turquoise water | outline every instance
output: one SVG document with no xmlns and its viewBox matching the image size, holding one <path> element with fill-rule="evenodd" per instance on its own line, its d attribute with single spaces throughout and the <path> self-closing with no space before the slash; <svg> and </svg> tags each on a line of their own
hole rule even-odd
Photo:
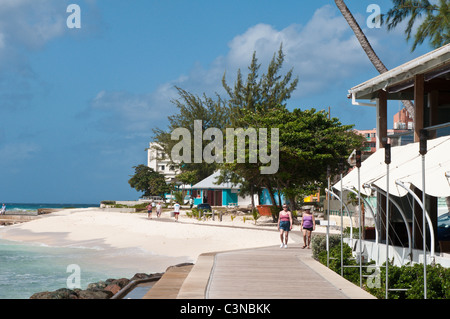
<svg viewBox="0 0 450 319">
<path fill-rule="evenodd" d="M 136 273 L 129 269 L 119 269 L 103 264 L 100 260 L 109 252 L 96 249 L 84 248 L 50 247 L 38 244 L 28 244 L 0 239 L 0 299 L 28 299 L 32 294 L 42 291 L 53 291 L 60 288 L 70 288 L 67 284 L 68 278 L 76 274 L 70 265 L 76 265 L 79 270 L 79 283 L 72 279 L 68 283 L 79 285 L 81 289 L 85 289 L 89 283 L 105 280 L 109 278 L 130 278 Z M 98 207 L 98 204 L 80 204 L 64 203 L 60 204 L 38 203 L 6 203 L 6 212 L 34 212 L 41 208 L 63 208 L 72 207 L 77 208 Z"/>
<path fill-rule="evenodd" d="M 188 261 L 184 258 L 161 256 L 135 248 L 118 249 L 114 248 L 68 247 L 53 247 L 40 244 L 33 244 L 15 241 L 10 241 L 0 238 L 0 299 L 27 299 L 35 293 L 43 291 L 52 291 L 62 288 L 74 288 L 68 286 L 76 283 L 82 289 L 86 289 L 88 284 L 112 278 L 131 278 L 137 273 L 152 273 L 163 272 L 169 266 Z M 7 211 L 24 211 L 33 212 L 40 208 L 58 208 L 73 207 L 77 208 L 96 207 L 100 205 L 84 204 L 7 204 Z M 79 283 L 72 279 L 78 273 Z M 75 265 L 76 272 L 70 265 Z"/>
<path fill-rule="evenodd" d="M 85 248 L 72 248 L 50 247 L 46 246 L 25 244 L 3 240 L 0 239 L 0 299 L 26 299 L 36 292 L 45 291 L 53 291 L 60 288 L 70 288 L 67 283 L 69 278 L 69 285 L 78 283 L 81 289 L 85 289 L 89 283 L 105 280 L 109 278 L 130 278 L 135 273 L 121 269 L 116 269 L 104 266 L 100 263 L 93 263 L 103 252 L 98 250 Z M 75 273 L 73 269 L 69 265 L 76 265 L 78 270 L 79 277 L 79 283 L 72 279 Z"/>
<path fill-rule="evenodd" d="M 99 204 L 84 204 L 62 203 L 57 204 L 53 203 L 10 203 L 0 202 L 0 208 L 3 203 L 6 205 L 6 211 L 11 212 L 24 212 L 22 211 L 34 212 L 41 208 L 80 208 L 95 207 L 99 207 Z"/>
</svg>

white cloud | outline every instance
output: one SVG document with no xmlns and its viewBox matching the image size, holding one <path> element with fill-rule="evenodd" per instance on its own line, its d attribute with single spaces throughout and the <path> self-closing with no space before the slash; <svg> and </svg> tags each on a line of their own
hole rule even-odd
<svg viewBox="0 0 450 319">
<path fill-rule="evenodd" d="M 52 39 L 62 35 L 66 29 L 65 9 L 67 5 L 67 0 L 57 2 L 50 0 L 41 0 L 37 1 L 31 0 L 1 0 L 0 3 L 1 8 L 0 13 L 0 28 L 4 37 L 4 47 L 7 49 L 15 49 L 24 47 L 28 49 L 36 49 L 41 47 Z"/>
<path fill-rule="evenodd" d="M 168 115 L 171 115 L 175 108 L 170 101 L 177 97 L 175 90 L 170 84 L 164 84 L 158 88 L 156 92 L 148 94 L 134 94 L 122 91 L 117 92 L 100 91 L 91 102 L 88 110 L 84 115 L 92 118 L 95 124 L 99 126 L 102 130 L 126 132 L 128 134 L 144 134 L 149 135 L 151 129 L 161 123 L 166 121 Z"/>
<path fill-rule="evenodd" d="M 254 51 L 261 66 L 260 72 L 265 72 L 267 65 L 282 44 L 285 57 L 284 69 L 293 68 L 295 74 L 299 76 L 300 82 L 294 96 L 299 97 L 316 93 L 328 86 L 352 75 L 355 69 L 367 65 L 368 61 L 357 40 L 346 22 L 335 7 L 327 5 L 318 9 L 310 20 L 303 26 L 294 23 L 279 31 L 270 25 L 262 23 L 253 26 L 241 34 L 236 36 L 228 43 L 229 49 L 226 55 L 217 57 L 206 70 L 196 64 L 189 74 L 182 77 L 175 84 L 197 93 L 207 92 L 212 93 L 222 90 L 221 79 L 225 71 L 229 81 L 234 81 L 238 69 L 245 73 L 250 62 Z"/>
<path fill-rule="evenodd" d="M 159 120 L 172 114 L 175 110 L 169 101 L 177 97 L 174 86 L 178 86 L 192 93 L 201 95 L 204 91 L 210 97 L 216 92 L 226 97 L 221 80 L 226 71 L 228 84 L 232 85 L 236 78 L 236 73 L 239 68 L 244 75 L 254 52 L 262 65 L 259 72 L 265 72 L 269 62 L 282 44 L 285 57 L 284 70 L 294 69 L 294 75 L 299 76 L 299 84 L 293 98 L 311 97 L 326 91 L 329 87 L 333 88 L 363 71 L 371 70 L 370 63 L 349 26 L 338 10 L 334 6 L 326 5 L 316 10 L 308 22 L 304 25 L 292 24 L 283 29 L 279 30 L 270 25 L 262 23 L 252 26 L 244 32 L 234 37 L 228 44 L 229 50 L 225 55 L 219 56 L 206 67 L 197 62 L 188 74 L 182 74 L 176 79 L 170 82 L 162 84 L 157 90 L 150 94 L 136 94 L 121 92 L 102 92 L 94 101 L 91 107 L 110 111 L 117 120 L 123 121 L 122 127 L 128 130 L 137 129 L 148 130 L 148 124 L 152 121 L 161 127 Z M 374 46 L 378 45 L 379 39 L 386 36 L 386 30 L 370 36 L 370 40 Z"/>
</svg>

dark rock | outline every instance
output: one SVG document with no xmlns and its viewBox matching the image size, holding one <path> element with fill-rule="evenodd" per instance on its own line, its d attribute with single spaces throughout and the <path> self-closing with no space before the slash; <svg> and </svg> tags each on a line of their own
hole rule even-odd
<svg viewBox="0 0 450 319">
<path fill-rule="evenodd" d="M 62 288 L 52 292 L 48 292 L 48 291 L 36 293 L 31 296 L 30 299 L 78 299 L 78 296 L 76 292 L 72 290 L 66 288 Z"/>
<path fill-rule="evenodd" d="M 87 289 L 88 290 L 101 290 L 105 288 L 108 284 L 104 281 L 98 281 L 100 282 L 92 283 L 88 284 Z"/>
<path fill-rule="evenodd" d="M 46 291 L 42 292 L 39 292 L 34 294 L 29 298 L 32 299 L 53 299 L 51 298 L 52 292 Z"/>
<path fill-rule="evenodd" d="M 142 273 L 136 273 L 131 279 L 131 281 L 135 280 L 139 280 L 146 279 L 150 278 L 148 274 Z"/>
<path fill-rule="evenodd" d="M 107 299 L 111 298 L 114 294 L 110 291 L 104 290 L 83 290 L 78 293 L 78 298 L 81 299 Z"/>
<path fill-rule="evenodd" d="M 109 291 L 113 293 L 113 295 L 114 295 L 119 292 L 122 288 L 123 287 L 121 287 L 117 284 L 111 284 L 109 285 L 103 290 L 108 291 Z"/>
<path fill-rule="evenodd" d="M 124 278 L 114 279 L 110 279 L 89 284 L 85 290 L 77 289 L 71 290 L 66 288 L 62 288 L 52 292 L 46 291 L 33 294 L 29 299 L 108 299 L 115 295 L 132 281 L 137 280 L 156 278 L 159 279 L 165 273 L 155 273 L 151 274 L 137 273 L 130 279 Z M 192 263 L 188 264 L 180 264 L 173 267 L 177 267 L 187 265 L 192 265 Z"/>
<path fill-rule="evenodd" d="M 129 284 L 130 280 L 130 279 L 125 278 L 121 278 L 119 279 L 114 280 L 109 284 L 114 284 L 120 286 L 118 287 L 122 288 Z"/>
</svg>

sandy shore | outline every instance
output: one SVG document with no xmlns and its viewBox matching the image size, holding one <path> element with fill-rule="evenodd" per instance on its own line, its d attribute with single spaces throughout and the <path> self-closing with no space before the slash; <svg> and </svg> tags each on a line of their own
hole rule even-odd
<svg viewBox="0 0 450 319">
<path fill-rule="evenodd" d="M 195 262 L 201 253 L 277 245 L 280 241 L 276 226 L 255 226 L 253 219 L 244 221 L 242 216 L 238 216 L 233 220 L 228 216 L 224 216 L 223 221 L 198 221 L 188 217 L 182 212 L 178 222 L 167 212 L 163 212 L 161 218 L 148 219 L 146 213 L 125 213 L 104 211 L 98 208 L 84 209 L 67 209 L 45 215 L 38 219 L 24 223 L 0 228 L 0 238 L 8 240 L 44 244 L 49 246 L 66 247 L 81 247 L 97 249 L 103 252 L 108 251 L 114 253 L 110 260 L 102 260 L 103 263 L 113 261 L 115 266 L 127 268 L 136 267 L 136 272 L 147 272 L 146 262 L 152 263 L 152 270 L 159 271 L 164 271 L 168 266 L 183 262 Z M 295 226 L 290 239 L 290 243 L 299 242 L 300 226 Z M 123 251 L 123 258 L 117 258 Z M 106 254 L 100 254 L 104 259 Z M 155 261 L 158 265 L 155 270 Z"/>
</svg>

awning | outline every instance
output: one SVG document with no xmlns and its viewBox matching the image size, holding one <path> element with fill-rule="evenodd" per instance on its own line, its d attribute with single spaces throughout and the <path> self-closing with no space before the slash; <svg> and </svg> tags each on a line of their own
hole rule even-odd
<svg viewBox="0 0 450 319">
<path fill-rule="evenodd" d="M 450 136 L 445 136 L 427 141 L 427 153 L 425 156 L 425 193 L 435 197 L 446 197 L 450 196 Z M 393 195 L 401 197 L 407 194 L 406 190 L 396 184 L 396 181 L 400 181 L 406 184 L 413 185 L 422 191 L 422 157 L 419 153 L 419 142 L 391 148 L 391 162 L 389 166 L 389 193 Z M 370 189 L 364 188 L 364 184 L 378 187 L 385 191 L 387 190 L 387 167 L 385 163 L 385 148 L 378 150 L 361 164 L 360 173 L 360 192 L 366 195 L 370 195 Z M 358 170 L 355 168 L 342 179 L 343 188 L 358 189 Z M 341 187 L 341 183 L 339 180 L 333 187 L 340 191 Z"/>
<path fill-rule="evenodd" d="M 413 80 L 415 74 L 425 74 L 425 81 L 429 80 L 443 72 L 448 72 L 448 69 L 450 61 L 450 44 L 446 45 L 410 61 L 377 76 L 367 81 L 352 88 L 348 91 L 350 97 L 353 95 L 355 99 L 367 99 L 371 100 L 377 98 L 380 89 L 387 90 L 388 99 L 402 99 L 402 96 L 397 94 L 396 90 L 386 89 L 403 83 L 404 87 L 409 87 L 407 81 Z M 413 82 L 409 85 L 413 86 Z"/>
</svg>

